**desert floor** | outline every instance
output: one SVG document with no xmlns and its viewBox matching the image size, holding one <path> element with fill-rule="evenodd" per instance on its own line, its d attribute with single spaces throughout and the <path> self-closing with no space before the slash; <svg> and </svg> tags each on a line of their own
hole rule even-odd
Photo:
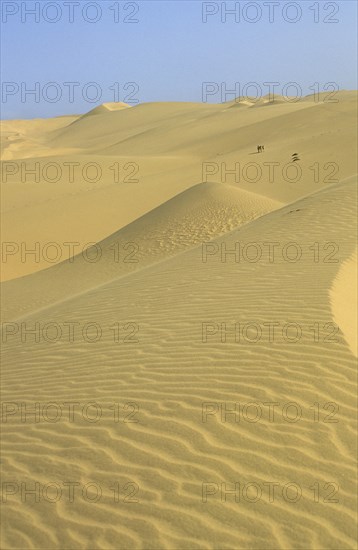
<svg viewBox="0 0 358 550">
<path fill-rule="evenodd" d="M 357 331 L 356 170 L 356 92 L 340 92 L 335 96 L 307 97 L 295 103 L 280 98 L 219 104 L 149 103 L 131 107 L 121 104 L 104 104 L 85 115 L 39 120 L 2 121 L 2 438 L 2 549 L 238 549 L 356 549 Z M 256 152 L 258 143 L 266 146 L 263 153 Z"/>
</svg>

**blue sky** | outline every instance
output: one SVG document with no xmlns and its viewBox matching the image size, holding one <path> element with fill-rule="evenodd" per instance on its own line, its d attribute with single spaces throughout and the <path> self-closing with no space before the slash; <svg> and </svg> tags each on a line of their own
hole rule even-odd
<svg viewBox="0 0 358 550">
<path fill-rule="evenodd" d="M 146 102 L 151 101 L 208 101 L 216 103 L 234 98 L 234 94 L 223 97 L 216 90 L 222 85 L 222 90 L 248 91 L 247 84 L 254 81 L 265 96 L 269 90 L 267 82 L 277 82 L 276 93 L 295 95 L 295 90 L 284 87 L 290 82 L 296 82 L 306 96 L 318 87 L 323 91 L 326 84 L 334 82 L 341 89 L 356 89 L 356 33 L 357 3 L 353 0 L 331 2 L 319 1 L 255 1 L 203 2 L 199 0 L 117 2 L 113 0 L 92 2 L 82 1 L 26 2 L 2 0 L 2 70 L 1 118 L 33 118 L 85 112 L 106 101 Z M 203 97 L 203 82 L 211 83 L 212 94 Z M 27 10 L 37 10 L 38 22 Z M 36 94 L 25 94 L 30 89 L 36 90 Z M 253 87 L 248 93 L 254 96 Z M 70 22 L 71 9 L 74 20 Z"/>
</svg>

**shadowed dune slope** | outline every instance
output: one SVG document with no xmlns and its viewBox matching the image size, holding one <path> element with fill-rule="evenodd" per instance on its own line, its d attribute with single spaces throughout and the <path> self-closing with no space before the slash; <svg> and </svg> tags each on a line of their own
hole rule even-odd
<svg viewBox="0 0 358 550">
<path fill-rule="evenodd" d="M 35 274 L 4 283 L 2 309 L 3 319 L 9 320 L 104 283 L 126 273 L 135 271 L 158 261 L 232 230 L 282 206 L 279 202 L 246 191 L 242 191 L 233 186 L 210 182 L 203 184 L 199 184 L 185 191 L 126 226 L 78 256 Z"/>
</svg>

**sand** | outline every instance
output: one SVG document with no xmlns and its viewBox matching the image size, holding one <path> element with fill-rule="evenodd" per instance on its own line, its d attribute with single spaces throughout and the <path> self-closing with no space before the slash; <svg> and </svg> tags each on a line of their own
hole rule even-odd
<svg viewBox="0 0 358 550">
<path fill-rule="evenodd" d="M 356 548 L 357 355 L 356 328 L 356 171 L 356 92 L 339 92 L 338 103 L 315 103 L 311 96 L 294 105 L 281 100 L 224 104 L 156 103 L 133 106 L 106 104 L 83 116 L 3 123 L 3 163 L 90 163 L 102 166 L 102 177 L 95 183 L 78 176 L 71 184 L 64 172 L 58 181 L 21 181 L 21 171 L 2 182 L 3 241 L 43 248 L 50 242 L 59 244 L 63 257 L 54 260 L 15 253 L 3 261 L 3 296 L 2 399 L 5 403 L 2 425 L 3 513 L 2 548 L 58 549 L 350 549 Z M 256 183 L 244 177 L 243 166 L 250 163 L 281 163 L 273 182 L 266 171 Z M 281 169 L 297 151 L 302 174 L 298 182 L 286 181 Z M 132 181 L 114 181 L 108 166 L 125 165 Z M 231 169 L 240 162 L 240 179 L 225 175 L 222 168 Z M 65 257 L 67 241 L 78 243 L 73 257 Z M 24 493 L 37 482 L 38 498 Z M 68 482 L 77 482 L 71 503 Z M 259 143 L 266 145 L 264 154 L 255 153 Z M 72 417 L 69 402 L 76 403 Z"/>
</svg>

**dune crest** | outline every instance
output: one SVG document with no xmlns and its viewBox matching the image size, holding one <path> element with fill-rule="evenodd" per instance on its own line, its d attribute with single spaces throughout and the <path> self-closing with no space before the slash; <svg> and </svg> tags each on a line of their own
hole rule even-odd
<svg viewBox="0 0 358 550">
<path fill-rule="evenodd" d="M 132 107 L 131 106 L 123 102 L 107 102 L 109 103 L 104 103 L 98 106 L 87 113 L 80 118 L 82 118 L 90 116 L 97 115 L 105 114 L 110 112 L 119 111 L 128 108 Z"/>
<path fill-rule="evenodd" d="M 358 260 L 358 249 L 344 262 L 333 283 L 330 294 L 333 314 L 336 322 L 340 327 L 349 346 L 353 354 L 358 358 L 357 339 L 358 330 L 357 321 L 357 290 L 358 272 L 357 268 Z"/>
</svg>

